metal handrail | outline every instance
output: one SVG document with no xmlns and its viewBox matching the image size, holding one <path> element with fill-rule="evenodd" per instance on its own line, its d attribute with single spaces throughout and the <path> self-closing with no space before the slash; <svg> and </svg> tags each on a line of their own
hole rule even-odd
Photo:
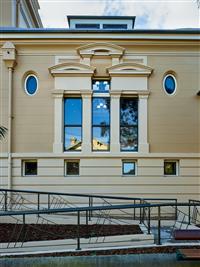
<svg viewBox="0 0 200 267">
<path fill-rule="evenodd" d="M 36 194 L 40 194 L 49 195 L 47 194 L 54 195 L 67 196 L 84 197 L 102 198 L 112 199 L 131 200 L 154 200 L 163 201 L 167 200 L 170 201 L 174 201 L 178 199 L 174 198 L 142 198 L 124 197 L 103 195 L 87 194 L 81 194 L 69 193 L 65 193 L 46 191 L 42 191 L 26 190 L 22 190 L 8 189 L 0 188 L 0 193 L 1 191 L 8 192 L 12 192 Z"/>
</svg>

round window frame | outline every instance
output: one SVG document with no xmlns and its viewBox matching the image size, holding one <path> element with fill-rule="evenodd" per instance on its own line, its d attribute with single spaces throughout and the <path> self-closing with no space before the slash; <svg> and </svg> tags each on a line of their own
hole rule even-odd
<svg viewBox="0 0 200 267">
<path fill-rule="evenodd" d="M 172 73 L 168 73 L 164 76 L 163 81 L 163 88 L 165 92 L 168 96 L 172 96 L 176 94 L 177 88 L 177 83 L 175 75 L 171 74 Z M 166 80 L 170 75 L 173 79 L 175 84 L 175 88 L 173 93 L 169 94 L 171 93 L 168 93 L 165 87 L 165 82 Z"/>
<path fill-rule="evenodd" d="M 38 87 L 39 83 L 38 79 L 36 75 L 32 73 L 29 73 L 26 77 L 24 81 L 24 89 L 27 95 L 32 96 L 33 96 L 37 93 L 38 89 L 39 85 Z M 36 79 L 37 85 L 35 92 L 32 94 L 29 93 L 26 87 L 27 81 L 29 77 L 31 77 L 32 76 Z"/>
</svg>

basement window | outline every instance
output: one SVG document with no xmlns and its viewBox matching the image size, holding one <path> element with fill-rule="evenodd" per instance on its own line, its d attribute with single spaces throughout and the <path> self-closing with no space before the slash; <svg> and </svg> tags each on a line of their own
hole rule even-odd
<svg viewBox="0 0 200 267">
<path fill-rule="evenodd" d="M 68 161 L 69 160 L 65 161 L 65 175 L 68 176 L 79 176 L 79 161 L 77 160 L 72 160 Z"/>
<path fill-rule="evenodd" d="M 136 161 L 129 160 L 131 161 L 123 161 L 122 164 L 122 174 L 125 176 L 135 176 L 136 174 Z"/>
<path fill-rule="evenodd" d="M 23 160 L 22 164 L 23 176 L 36 176 L 37 174 L 37 160 Z"/>
<path fill-rule="evenodd" d="M 164 175 L 167 176 L 177 176 L 178 174 L 178 161 L 176 160 L 165 160 L 164 163 Z"/>
</svg>

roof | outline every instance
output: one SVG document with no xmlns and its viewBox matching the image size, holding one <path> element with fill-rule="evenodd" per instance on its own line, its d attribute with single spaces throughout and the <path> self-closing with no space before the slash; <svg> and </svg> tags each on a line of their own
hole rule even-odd
<svg viewBox="0 0 200 267">
<path fill-rule="evenodd" d="M 91 30 L 79 29 L 57 28 L 25 28 L 5 27 L 0 27 L 0 33 L 97 33 L 95 34 L 102 33 L 113 33 L 113 32 L 125 34 L 131 33 L 129 34 L 140 33 L 147 33 L 152 34 L 150 33 L 161 34 L 169 34 L 167 33 L 174 34 L 200 34 L 200 29 L 198 28 L 189 28 L 183 29 L 185 28 L 179 29 L 143 29 L 123 30 Z"/>
</svg>

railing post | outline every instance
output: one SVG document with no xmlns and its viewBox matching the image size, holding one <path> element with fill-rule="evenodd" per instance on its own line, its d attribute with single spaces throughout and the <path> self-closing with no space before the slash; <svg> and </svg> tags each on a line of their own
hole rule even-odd
<svg viewBox="0 0 200 267">
<path fill-rule="evenodd" d="M 190 226 L 191 222 L 191 212 L 190 199 L 189 201 L 189 205 L 188 210 L 189 208 L 188 213 L 188 223 Z M 194 207 L 193 206 L 193 208 L 194 208 Z"/>
<path fill-rule="evenodd" d="M 86 225 L 88 225 L 88 210 L 86 210 Z"/>
<path fill-rule="evenodd" d="M 92 207 L 93 205 L 93 197 L 90 196 L 89 199 L 89 207 Z M 92 210 L 89 210 L 89 221 L 91 221 L 92 215 Z"/>
<path fill-rule="evenodd" d="M 176 206 L 175 207 L 175 220 L 177 220 L 177 198 L 175 201 Z"/>
<path fill-rule="evenodd" d="M 77 211 L 77 249 L 75 250 L 81 250 L 80 245 L 80 228 L 79 230 L 80 226 L 80 211 Z"/>
<path fill-rule="evenodd" d="M 38 193 L 37 207 L 38 210 L 40 210 L 40 194 Z"/>
<path fill-rule="evenodd" d="M 50 194 L 48 194 L 48 209 L 50 209 Z"/>
<path fill-rule="evenodd" d="M 22 242 L 26 241 L 24 240 L 25 238 L 25 214 L 23 214 L 23 224 L 22 228 L 23 226 L 22 231 Z"/>
<path fill-rule="evenodd" d="M 148 234 L 150 234 L 150 230 L 151 224 L 150 220 L 151 216 L 150 211 L 150 205 L 148 208 Z"/>
<path fill-rule="evenodd" d="M 134 208 L 134 221 L 135 219 L 135 206 Z M 134 207 L 136 203 L 136 200 L 134 200 Z"/>
<path fill-rule="evenodd" d="M 161 217 L 160 219 L 161 213 L 161 208 L 162 207 L 158 206 L 158 245 L 161 245 Z"/>
<path fill-rule="evenodd" d="M 7 211 L 7 191 L 5 191 L 4 205 L 4 210 Z"/>
<path fill-rule="evenodd" d="M 140 208 L 140 225 L 142 222 L 142 212 L 141 205 Z M 140 198 L 140 205 L 142 204 L 142 200 Z"/>
</svg>

